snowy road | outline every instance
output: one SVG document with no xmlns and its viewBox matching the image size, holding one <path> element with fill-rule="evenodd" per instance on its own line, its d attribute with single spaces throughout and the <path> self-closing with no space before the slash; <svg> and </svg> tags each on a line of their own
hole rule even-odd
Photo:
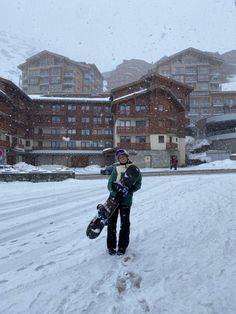
<svg viewBox="0 0 236 314">
<path fill-rule="evenodd" d="M 143 189 L 135 194 L 132 212 L 131 242 L 126 256 L 122 257 L 107 255 L 105 246 L 106 240 L 106 229 L 97 240 L 90 240 L 85 237 L 86 226 L 94 214 L 96 204 L 104 201 L 107 195 L 106 187 L 107 179 L 85 181 L 71 180 L 53 183 L 0 183 L 0 314 L 47 313 L 87 313 L 138 314 L 143 313 L 192 314 L 236 314 L 236 308 L 236 209 L 236 174 L 204 175 L 143 178 Z"/>
</svg>

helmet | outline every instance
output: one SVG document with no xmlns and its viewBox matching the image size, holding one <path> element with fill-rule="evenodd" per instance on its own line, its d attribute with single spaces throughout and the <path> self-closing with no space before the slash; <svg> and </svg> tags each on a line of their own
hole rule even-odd
<svg viewBox="0 0 236 314">
<path fill-rule="evenodd" d="M 120 155 L 126 155 L 128 158 L 129 154 L 125 149 L 118 149 L 115 154 L 117 157 L 118 159 Z"/>
</svg>

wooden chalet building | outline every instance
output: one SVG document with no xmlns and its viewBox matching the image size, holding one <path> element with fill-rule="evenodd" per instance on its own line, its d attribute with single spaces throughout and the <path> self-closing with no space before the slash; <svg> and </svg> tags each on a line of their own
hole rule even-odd
<svg viewBox="0 0 236 314">
<path fill-rule="evenodd" d="M 30 139 L 31 121 L 31 99 L 11 81 L 1 78 L 0 79 L 0 152 L 1 150 L 0 161 L 2 163 L 14 164 L 21 159 L 17 158 L 28 149 L 30 149 L 31 145 Z"/>
<path fill-rule="evenodd" d="M 45 50 L 27 59 L 26 62 L 17 67 L 22 71 L 21 84 L 22 89 L 28 94 L 38 94 L 57 95 L 88 94 L 98 94 L 103 92 L 103 79 L 102 75 L 95 64 L 88 64 L 84 62 L 78 62 L 61 55 L 54 53 Z"/>
<path fill-rule="evenodd" d="M 169 166 L 170 155 L 177 155 L 182 166 L 185 162 L 185 128 L 188 123 L 187 113 L 189 109 L 189 95 L 192 90 L 192 87 L 162 76 L 157 74 L 152 74 L 143 77 L 140 80 L 112 90 L 112 102 L 114 117 L 114 146 L 127 148 L 130 152 L 134 161 L 141 167 L 160 167 Z"/>
<path fill-rule="evenodd" d="M 185 127 L 188 123 L 187 113 L 189 108 L 189 95 L 193 88 L 184 84 L 157 74 L 150 74 L 133 83 L 113 89 L 111 95 L 100 97 L 61 97 L 32 95 L 28 96 L 12 82 L 0 78 L 0 149 L 4 148 L 5 161 L 12 164 L 22 161 L 36 165 L 47 164 L 61 164 L 71 167 L 87 166 L 92 164 L 107 165 L 115 161 L 113 152 L 118 147 L 129 149 L 132 159 L 141 167 L 165 167 L 169 165 L 170 155 L 178 155 L 180 165 L 185 164 Z"/>
<path fill-rule="evenodd" d="M 222 68 L 223 60 L 219 58 L 216 54 L 206 52 L 193 48 L 189 48 L 167 57 L 164 57 L 157 62 L 156 67 L 154 71 L 162 75 L 192 86 L 194 89 L 190 97 L 190 109 L 189 114 L 190 122 L 194 125 L 199 119 L 206 118 L 211 115 L 211 99 L 210 93 L 221 91 L 220 85 L 222 82 Z"/>
</svg>

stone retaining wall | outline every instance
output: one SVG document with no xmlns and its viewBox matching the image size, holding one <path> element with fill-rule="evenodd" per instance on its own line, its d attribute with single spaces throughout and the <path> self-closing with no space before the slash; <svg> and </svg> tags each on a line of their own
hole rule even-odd
<svg viewBox="0 0 236 314">
<path fill-rule="evenodd" d="M 39 173 L 41 172 L 35 173 L 0 173 L 0 181 L 8 182 L 19 181 L 41 182 L 43 182 L 62 181 L 71 178 L 75 179 L 75 173 L 66 171 L 67 172 L 53 173 Z"/>
</svg>

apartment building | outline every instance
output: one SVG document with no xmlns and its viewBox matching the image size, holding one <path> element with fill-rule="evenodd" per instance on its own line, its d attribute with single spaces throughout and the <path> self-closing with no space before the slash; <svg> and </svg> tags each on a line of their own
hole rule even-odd
<svg viewBox="0 0 236 314">
<path fill-rule="evenodd" d="M 41 94 L 51 95 L 98 94 L 103 92 L 103 77 L 95 64 L 88 64 L 84 62 L 77 62 L 61 55 L 50 52 L 45 50 L 27 59 L 26 62 L 18 66 L 18 67 L 22 72 L 20 84 L 21 88 L 28 94 L 36 94 L 43 95 Z"/>
<path fill-rule="evenodd" d="M 92 164 L 97 164 L 104 165 L 103 149 L 113 147 L 113 123 L 111 111 L 111 102 L 109 97 L 97 98 L 78 98 L 31 96 L 32 102 L 32 117 L 33 121 L 32 136 L 33 142 L 31 156 L 34 163 L 41 164 L 50 163 L 63 164 L 74 167 L 85 166 Z"/>
<path fill-rule="evenodd" d="M 235 113 L 236 111 L 236 91 L 222 91 L 220 92 L 214 92 L 210 94 L 211 96 L 211 109 L 212 115 L 217 115 L 229 113 Z"/>
<path fill-rule="evenodd" d="M 0 81 L 0 153 L 0 162 L 14 164 L 16 161 L 16 155 L 20 154 L 26 150 L 30 146 L 30 142 L 28 139 L 31 126 L 31 122 L 30 107 L 31 99 L 15 85 L 15 84 L 8 80 L 1 78 Z"/>
<path fill-rule="evenodd" d="M 164 76 L 169 77 L 193 87 L 194 89 L 190 97 L 190 107 L 189 116 L 191 124 L 195 125 L 197 120 L 211 116 L 211 98 L 210 93 L 220 91 L 220 85 L 222 82 L 222 68 L 223 60 L 210 53 L 204 52 L 191 47 L 170 56 L 162 58 L 156 65 L 156 72 Z"/>
<path fill-rule="evenodd" d="M 172 79 L 168 79 L 157 74 L 144 76 L 138 81 L 112 90 L 112 104 L 114 116 L 114 147 L 125 147 L 130 150 L 131 157 L 140 167 L 165 167 L 169 165 L 169 160 L 172 155 L 177 155 L 181 165 L 185 163 L 185 128 L 188 123 L 186 113 L 189 107 L 189 95 L 193 88 Z"/>
<path fill-rule="evenodd" d="M 65 97 L 34 95 L 28 96 L 13 83 L 0 78 L 1 94 L 0 112 L 1 120 L 0 128 L 1 132 L 1 140 L 0 144 L 6 151 L 6 162 L 13 163 L 23 161 L 37 165 L 44 164 L 62 164 L 72 167 L 86 166 L 92 164 L 104 165 L 114 163 L 114 154 L 110 154 L 118 147 L 123 147 L 129 150 L 132 158 L 140 167 L 167 167 L 172 154 L 178 156 L 180 164 L 185 164 L 185 127 L 188 122 L 186 115 L 189 105 L 189 95 L 193 88 L 174 80 L 156 74 L 146 76 L 135 82 L 112 90 L 112 94 L 101 97 Z M 18 100 L 17 106 L 12 103 L 12 111 L 8 112 L 8 97 Z M 18 112 L 19 119 L 11 123 L 14 112 Z M 17 138 L 18 151 L 14 145 L 13 138 Z M 5 137 L 9 135 L 9 140 Z"/>
</svg>

